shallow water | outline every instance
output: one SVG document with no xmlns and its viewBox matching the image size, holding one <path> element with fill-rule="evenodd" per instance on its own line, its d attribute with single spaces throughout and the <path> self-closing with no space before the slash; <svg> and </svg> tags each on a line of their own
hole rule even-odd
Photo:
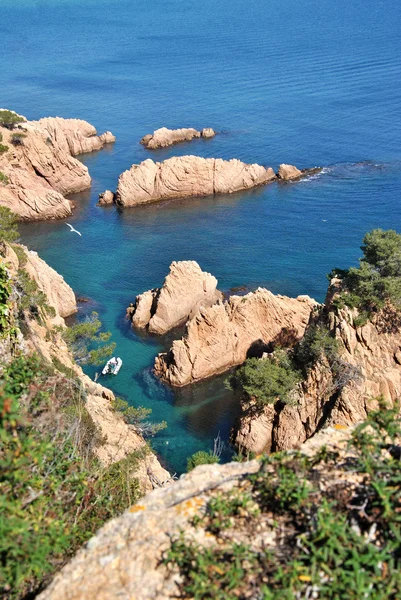
<svg viewBox="0 0 401 600">
<path fill-rule="evenodd" d="M 172 260 L 193 259 L 219 279 L 220 288 L 265 286 L 275 292 L 294 295 L 307 293 L 322 301 L 327 283 L 324 275 L 335 266 L 345 267 L 357 262 L 362 235 L 373 227 L 401 229 L 401 172 L 400 3 L 394 0 L 337 1 L 325 0 L 237 1 L 219 0 L 190 3 L 180 1 L 87 0 L 2 0 L 0 32 L 2 43 L 2 81 L 0 103 L 32 118 L 50 115 L 84 118 L 101 130 L 111 129 L 119 138 L 115 146 L 82 158 L 93 177 L 92 191 L 75 196 L 77 207 L 70 221 L 82 234 L 82 238 L 70 233 L 64 222 L 21 225 L 22 239 L 38 252 L 70 282 L 77 294 L 91 298 L 107 328 L 111 330 L 124 364 L 118 377 L 108 382 L 114 391 L 137 405 L 152 407 L 154 420 L 167 420 L 168 426 L 153 443 L 172 470 L 182 472 L 187 456 L 199 449 L 210 449 L 219 430 L 226 440 L 239 404 L 223 386 L 224 376 L 174 393 L 153 378 L 150 370 L 155 354 L 163 349 L 163 340 L 136 335 L 124 320 L 125 308 L 139 292 L 161 284 Z M 113 208 L 96 208 L 97 194 L 107 188 L 114 189 L 121 171 L 151 155 L 138 144 L 141 137 L 158 127 L 211 126 L 222 133 L 210 141 L 201 140 L 151 154 L 159 159 L 188 153 L 257 162 L 275 167 L 285 161 L 301 167 L 324 166 L 323 172 L 298 183 L 275 185 L 231 196 L 163 203 L 121 212 Z"/>
</svg>

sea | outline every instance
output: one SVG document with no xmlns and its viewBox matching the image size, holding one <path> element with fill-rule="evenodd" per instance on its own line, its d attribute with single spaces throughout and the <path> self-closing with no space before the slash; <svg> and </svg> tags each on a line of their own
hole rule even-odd
<svg viewBox="0 0 401 600">
<path fill-rule="evenodd" d="M 265 288 L 291 296 L 307 293 L 322 302 L 327 286 L 326 274 L 334 267 L 357 265 L 364 233 L 377 227 L 401 230 L 401 2 L 395 0 L 207 0 L 190 2 L 179 0 L 0 0 L 1 77 L 0 104 L 33 119 L 46 116 L 77 117 L 91 122 L 100 132 L 111 130 L 117 137 L 116 144 L 96 153 L 79 157 L 87 166 L 93 179 L 92 189 L 72 197 L 77 207 L 69 221 L 83 236 L 72 234 L 64 221 L 21 224 L 21 240 L 59 271 L 82 299 L 79 319 L 95 309 L 115 342 L 124 365 L 118 376 L 102 381 L 132 405 L 152 408 L 152 420 L 168 424 L 151 442 L 163 462 L 174 474 L 184 472 L 188 456 L 199 450 L 211 450 L 217 435 L 226 443 L 221 460 L 230 460 L 229 434 L 239 411 L 239 398 L 225 387 L 225 375 L 177 390 L 162 385 L 151 373 L 154 357 L 169 346 L 174 335 L 161 338 L 134 331 L 125 318 L 125 309 L 138 293 L 162 284 L 172 261 L 193 259 L 218 278 L 220 290 Z M 234 195 L 166 202 L 124 210 L 96 207 L 99 192 L 116 189 L 119 173 L 149 157 L 159 160 L 187 154 L 239 160 L 276 167 L 283 162 L 303 168 L 321 166 L 323 171 L 296 183 L 275 184 Z M 161 127 L 212 127 L 219 133 L 213 140 L 200 140 L 151 153 L 138 143 L 143 135 Z M 93 377 L 96 369 L 86 368 Z"/>
</svg>

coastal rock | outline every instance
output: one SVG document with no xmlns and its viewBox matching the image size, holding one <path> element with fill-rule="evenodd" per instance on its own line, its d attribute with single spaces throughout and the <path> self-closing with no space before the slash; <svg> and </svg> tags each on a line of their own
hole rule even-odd
<svg viewBox="0 0 401 600">
<path fill-rule="evenodd" d="M 401 366 L 398 359 L 401 348 L 401 332 L 386 326 L 380 314 L 362 327 L 353 326 L 354 312 L 348 308 L 331 310 L 331 301 L 335 295 L 329 294 L 327 304 L 329 329 L 339 342 L 342 379 L 337 381 L 326 358 L 322 358 L 309 370 L 306 378 L 299 387 L 296 406 L 284 405 L 267 406 L 263 411 L 255 412 L 252 406 L 244 404 L 241 418 L 234 436 L 235 443 L 242 448 L 255 452 L 284 450 L 297 447 L 316 433 L 320 427 L 331 425 L 348 426 L 366 419 L 368 411 L 378 407 L 377 398 L 382 395 L 389 406 L 393 406 L 401 394 Z"/>
<path fill-rule="evenodd" d="M 285 164 L 281 164 L 278 171 L 277 175 L 279 179 L 286 181 L 299 178 L 303 175 L 303 172 L 301 171 L 296 167 L 292 165 Z"/>
<path fill-rule="evenodd" d="M 97 204 L 100 206 L 109 205 L 114 203 L 114 196 L 115 196 L 113 192 L 109 190 L 107 190 L 102 193 L 99 194 L 99 200 Z"/>
<path fill-rule="evenodd" d="M 258 288 L 255 292 L 242 296 L 231 296 L 228 301 L 220 302 L 208 308 L 201 308 L 195 316 L 187 323 L 185 335 L 181 340 L 176 340 L 168 353 L 159 354 L 155 361 L 155 373 L 164 381 L 174 386 L 182 386 L 225 371 L 244 362 L 248 356 L 261 355 L 262 351 L 272 344 L 285 345 L 292 345 L 302 337 L 312 312 L 317 303 L 309 297 L 293 298 L 274 294 L 264 288 Z"/>
<path fill-rule="evenodd" d="M 201 465 L 181 478 L 171 486 L 153 491 L 119 517 L 108 522 L 75 556 L 55 577 L 48 587 L 38 596 L 39 600 L 102 600 L 127 599 L 144 600 L 171 600 L 183 597 L 182 578 L 177 569 L 168 568 L 163 559 L 171 548 L 171 541 L 181 537 L 199 544 L 201 548 L 219 546 L 224 549 L 224 543 L 241 543 L 255 550 L 274 552 L 278 546 L 283 551 L 283 528 L 269 516 L 257 515 L 257 528 L 247 526 L 247 517 L 238 520 L 230 518 L 230 527 L 217 535 L 207 531 L 203 518 L 211 500 L 220 499 L 220 504 L 226 498 L 248 498 L 251 488 L 248 481 L 260 470 L 260 461 L 254 460 L 246 462 L 233 462 L 222 465 Z M 323 446 L 327 448 L 327 454 L 341 457 L 337 463 L 333 460 L 324 464 L 324 470 L 317 467 L 315 472 L 325 489 L 329 487 L 332 492 L 343 493 L 347 483 L 351 484 L 357 478 L 350 470 L 345 471 L 346 457 L 352 457 L 352 453 L 347 450 L 347 442 L 350 438 L 351 430 L 330 428 L 319 433 L 300 449 L 303 454 L 313 458 Z M 210 576 L 220 572 L 219 565 L 211 565 Z M 259 597 L 257 592 L 248 598 Z M 316 498 L 316 504 L 320 505 L 320 498 Z M 196 516 L 198 524 L 194 526 Z"/>
<path fill-rule="evenodd" d="M 127 309 L 127 313 L 130 317 L 134 326 L 140 328 L 148 327 L 149 332 L 161 335 L 175 327 L 186 322 L 190 318 L 202 307 L 207 307 L 212 305 L 218 300 L 222 298 L 222 294 L 217 290 L 217 279 L 209 273 L 202 271 L 199 265 L 194 261 L 181 261 L 171 263 L 169 273 L 166 277 L 162 287 L 154 290 L 150 290 L 138 296 L 133 306 Z"/>
<path fill-rule="evenodd" d="M 273 169 L 254 164 L 250 165 L 235 159 L 227 161 L 221 159 L 205 158 L 194 156 L 181 156 L 168 159 L 160 163 L 148 159 L 126 171 L 120 175 L 116 195 L 116 202 L 122 206 L 132 206 L 159 200 L 184 197 L 205 196 L 223 193 L 230 193 L 250 188 L 270 182 L 276 178 Z"/>
<path fill-rule="evenodd" d="M 96 131 L 89 123 L 75 119 L 48 118 L 37 121 L 25 121 L 12 131 L 0 126 L 0 133 L 3 145 L 8 149 L 0 155 L 0 170 L 5 177 L 0 184 L 0 205 L 7 206 L 22 220 L 34 220 L 63 218 L 71 214 L 71 203 L 63 196 L 87 189 L 92 184 L 87 167 L 72 156 L 81 152 L 99 149 L 107 142 L 111 140 L 111 134 L 107 133 L 102 136 L 96 136 Z"/>
<path fill-rule="evenodd" d="M 32 121 L 33 126 L 37 126 L 46 131 L 54 145 L 68 154 L 74 156 L 99 150 L 106 144 L 115 142 L 116 138 L 111 132 L 105 132 L 99 136 L 95 127 L 86 121 L 78 119 L 66 119 L 58 117 L 47 117 L 36 121 Z"/>
<path fill-rule="evenodd" d="M 170 146 L 178 143 L 190 141 L 195 138 L 201 138 L 199 137 L 209 138 L 214 137 L 216 134 L 212 128 L 204 128 L 201 132 L 193 128 L 184 128 L 172 130 L 164 127 L 154 131 L 153 134 L 148 134 L 143 137 L 140 142 L 143 145 L 148 149 L 156 149 Z"/>
</svg>

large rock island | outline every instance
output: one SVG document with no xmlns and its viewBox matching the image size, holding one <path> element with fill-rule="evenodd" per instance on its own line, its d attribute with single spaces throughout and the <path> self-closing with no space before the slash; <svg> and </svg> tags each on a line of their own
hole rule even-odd
<svg viewBox="0 0 401 600">
<path fill-rule="evenodd" d="M 263 288 L 258 289 L 244 296 L 231 296 L 228 301 L 219 302 L 208 308 L 201 308 L 193 318 L 188 321 L 184 338 L 174 341 L 169 353 L 160 353 L 155 362 L 155 373 L 164 381 L 174 386 L 182 386 L 218 374 L 244 362 L 247 357 L 260 354 L 272 344 L 292 345 L 302 337 L 312 312 L 317 303 L 307 296 L 293 298 L 277 295 Z"/>
<path fill-rule="evenodd" d="M 98 136 L 94 127 L 87 122 L 77 119 L 47 118 L 31 122 L 11 111 L 0 110 L 0 205 L 8 207 L 22 220 L 37 220 L 63 218 L 71 214 L 71 202 L 64 196 L 90 188 L 91 180 L 87 167 L 74 157 L 79 154 L 100 149 L 106 144 L 116 140 L 110 132 Z"/>
<path fill-rule="evenodd" d="M 174 157 L 160 163 L 147 159 L 138 165 L 134 165 L 128 170 L 120 175 L 116 195 L 116 203 L 121 206 L 133 206 L 159 200 L 171 199 L 184 197 L 209 196 L 216 194 L 227 194 L 248 189 L 271 182 L 277 178 L 273 169 L 256 164 L 247 164 L 235 159 L 227 161 L 222 159 L 206 158 L 190 156 Z"/>
</svg>

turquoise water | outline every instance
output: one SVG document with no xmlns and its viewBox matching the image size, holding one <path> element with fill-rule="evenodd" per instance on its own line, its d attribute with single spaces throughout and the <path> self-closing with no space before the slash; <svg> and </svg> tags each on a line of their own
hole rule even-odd
<svg viewBox="0 0 401 600">
<path fill-rule="evenodd" d="M 154 420 L 167 420 L 168 426 L 153 443 L 171 470 L 182 472 L 188 455 L 199 449 L 209 449 L 219 430 L 225 441 L 237 412 L 238 400 L 224 389 L 222 377 L 174 393 L 154 379 L 150 370 L 155 356 L 169 341 L 137 335 L 124 321 L 125 308 L 139 292 L 161 284 L 172 260 L 193 259 L 219 279 L 220 288 L 265 286 L 276 292 L 292 295 L 307 293 L 323 300 L 326 287 L 325 275 L 332 267 L 356 264 L 362 235 L 374 226 L 401 230 L 401 117 L 400 3 L 395 0 L 336 0 L 282 0 L 278 3 L 265 0 L 205 0 L 201 3 L 173 0 L 21 1 L 1 0 L 2 77 L 0 103 L 32 118 L 50 115 L 84 118 L 101 130 L 111 129 L 119 138 L 114 147 L 82 158 L 94 179 L 91 191 L 75 196 L 77 207 L 70 221 L 82 234 L 82 239 L 71 233 L 63 222 L 22 225 L 22 240 L 38 251 L 80 294 L 93 300 L 84 310 L 95 308 L 114 337 L 124 364 L 119 376 L 109 382 L 113 390 L 137 405 L 152 407 Z M 325 166 L 322 174 L 295 184 L 276 185 L 233 196 L 164 203 L 120 212 L 114 208 L 96 208 L 98 192 L 115 188 L 119 173 L 150 155 L 137 143 L 143 135 L 159 127 L 211 126 L 222 133 L 211 141 L 199 141 L 156 153 L 158 159 L 189 153 L 257 162 L 275 167 L 283 161 L 302 167 Z"/>
</svg>

